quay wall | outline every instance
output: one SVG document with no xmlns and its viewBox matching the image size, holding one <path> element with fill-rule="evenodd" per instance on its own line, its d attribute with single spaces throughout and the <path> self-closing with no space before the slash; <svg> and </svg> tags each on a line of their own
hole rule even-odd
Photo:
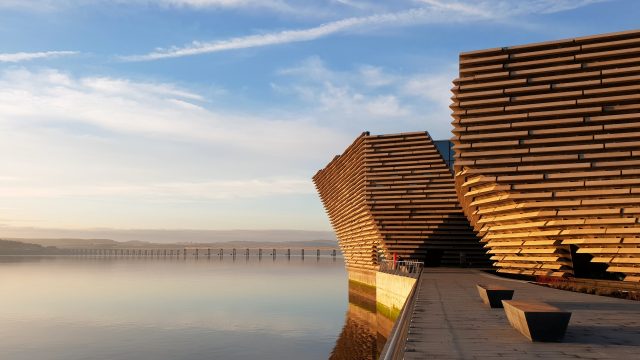
<svg viewBox="0 0 640 360">
<path fill-rule="evenodd" d="M 376 287 L 376 271 L 364 269 L 347 267 L 347 271 L 348 275 L 348 280 L 351 282 L 355 282 L 363 284 L 374 287 Z"/>
<path fill-rule="evenodd" d="M 390 274 L 382 272 L 376 272 L 376 302 L 390 309 L 395 317 L 402 309 L 417 279 L 408 277 Z"/>
<path fill-rule="evenodd" d="M 389 319 L 393 321 L 401 311 L 417 279 L 377 271 L 348 268 L 348 278 L 350 283 L 355 283 L 362 284 L 375 290 L 375 298 L 377 311 Z"/>
</svg>

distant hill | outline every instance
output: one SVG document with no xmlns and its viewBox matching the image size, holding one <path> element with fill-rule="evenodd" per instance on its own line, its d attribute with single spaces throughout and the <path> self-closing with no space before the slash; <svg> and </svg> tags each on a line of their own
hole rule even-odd
<svg viewBox="0 0 640 360">
<path fill-rule="evenodd" d="M 42 246 L 37 244 L 6 240 L 0 240 L 0 255 L 53 255 L 66 253 L 64 251 L 55 247 L 49 246 Z"/>
<path fill-rule="evenodd" d="M 36 244 L 40 246 L 47 247 L 70 248 L 84 248 L 89 247 L 94 248 L 101 248 L 116 247 L 122 243 L 108 239 L 72 239 L 62 238 L 58 239 L 52 238 L 51 239 L 47 238 L 29 238 L 25 239 L 21 238 L 7 238 L 11 241 L 32 244 Z"/>
<path fill-rule="evenodd" d="M 337 242 L 332 240 L 287 241 L 278 242 L 260 241 L 237 241 L 215 242 L 187 242 L 165 243 L 158 243 L 142 241 L 130 241 L 120 242 L 109 239 L 68 239 L 64 238 L 58 239 L 26 239 L 12 238 L 10 242 L 18 244 L 46 247 L 53 247 L 59 249 L 84 248 L 171 248 L 196 247 L 225 248 L 262 248 L 266 249 L 275 248 L 279 249 L 288 248 L 294 249 L 307 248 L 330 249 L 338 248 Z"/>
<path fill-rule="evenodd" d="M 219 243 L 245 241 L 252 242 L 292 242 L 326 240 L 336 242 L 335 234 L 331 231 L 316 231 L 283 229 L 279 230 L 206 230 L 180 229 L 112 229 L 106 228 L 84 229 L 63 229 L 3 226 L 0 229 L 0 237 L 6 239 L 53 239 L 49 245 L 56 246 L 58 240 L 70 245 L 74 241 L 80 239 L 85 243 L 89 241 L 97 246 L 107 245 L 113 241 L 126 242 L 133 242 L 137 241 L 151 243 L 165 244 L 188 243 Z"/>
</svg>

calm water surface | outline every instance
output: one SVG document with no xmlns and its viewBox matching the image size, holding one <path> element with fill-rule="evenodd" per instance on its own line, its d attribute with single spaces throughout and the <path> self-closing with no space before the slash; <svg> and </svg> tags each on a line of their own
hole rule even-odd
<svg viewBox="0 0 640 360">
<path fill-rule="evenodd" d="M 0 358 L 12 360 L 57 359 L 283 359 L 347 359 L 374 358 L 384 343 L 384 337 L 376 331 L 375 295 L 367 300 L 358 289 L 349 289 L 343 262 L 329 257 L 302 259 L 298 258 L 258 259 L 206 258 L 140 259 L 85 257 L 44 257 L 36 258 L 0 257 Z"/>
</svg>

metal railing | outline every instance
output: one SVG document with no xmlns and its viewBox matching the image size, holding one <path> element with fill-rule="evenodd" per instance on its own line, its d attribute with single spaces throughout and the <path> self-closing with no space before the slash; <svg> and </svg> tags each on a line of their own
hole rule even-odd
<svg viewBox="0 0 640 360">
<path fill-rule="evenodd" d="M 403 358 L 410 322 L 420 285 L 420 276 L 422 272 L 422 262 L 420 264 L 416 274 L 416 281 L 409 295 L 406 300 L 401 312 L 399 316 L 396 320 L 386 343 L 378 360 L 398 360 Z"/>
<path fill-rule="evenodd" d="M 424 266 L 424 263 L 419 261 L 406 260 L 402 261 L 384 260 L 379 260 L 379 271 L 392 274 L 417 278 L 418 275 L 421 271 Z"/>
</svg>

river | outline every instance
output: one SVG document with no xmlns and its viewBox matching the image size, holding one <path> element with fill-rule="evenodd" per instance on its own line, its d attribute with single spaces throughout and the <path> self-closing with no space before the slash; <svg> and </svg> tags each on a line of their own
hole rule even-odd
<svg viewBox="0 0 640 360">
<path fill-rule="evenodd" d="M 0 322 L 0 355 L 6 360 L 145 359 L 360 359 L 375 358 L 384 344 L 384 335 L 376 332 L 375 294 L 367 300 L 367 293 L 353 287 L 350 292 L 343 261 L 329 256 L 300 258 L 273 257 L 199 257 L 151 258 L 70 256 L 66 257 L 0 257 L 0 287 L 1 291 Z"/>
</svg>

